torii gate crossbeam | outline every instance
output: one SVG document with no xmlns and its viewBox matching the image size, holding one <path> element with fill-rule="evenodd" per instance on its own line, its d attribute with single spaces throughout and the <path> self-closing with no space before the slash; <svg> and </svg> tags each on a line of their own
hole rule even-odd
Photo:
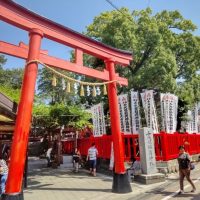
<svg viewBox="0 0 200 200">
<path fill-rule="evenodd" d="M 70 29 L 56 23 L 38 15 L 19 5 L 10 0 L 0 0 L 0 19 L 6 22 L 29 32 L 29 49 L 22 45 L 18 47 L 14 45 L 2 42 L 0 42 L 0 52 L 26 59 L 28 62 L 39 59 L 45 63 L 56 67 L 97 78 L 104 80 L 114 81 L 117 80 L 124 85 L 127 85 L 127 80 L 118 76 L 115 72 L 115 63 L 124 66 L 128 65 L 132 57 L 131 53 L 113 48 L 91 39 Z M 37 63 L 29 63 L 25 68 L 20 100 L 18 110 L 11 152 L 11 158 L 7 183 L 6 188 L 6 193 L 3 197 L 4 200 L 16 199 L 23 200 L 22 185 L 23 173 L 24 167 L 29 134 L 33 101 L 38 68 Z M 113 192 L 120 193 L 126 193 L 131 191 L 130 183 L 129 183 L 125 172 L 124 161 L 124 152 L 121 133 L 120 130 L 120 123 L 118 103 L 116 81 L 108 84 L 108 93 L 110 109 L 111 127 L 113 139 L 115 166 L 115 170 L 113 182 Z M 76 61 L 75 63 L 71 63 L 58 58 L 48 56 L 46 52 L 41 50 L 40 48 L 43 36 L 56 42 L 69 46 L 75 49 Z M 83 53 L 85 53 L 103 59 L 107 68 L 102 72 L 82 66 L 83 62 Z"/>
<path fill-rule="evenodd" d="M 106 81 L 110 81 L 109 75 L 109 71 L 105 68 L 104 71 L 100 71 L 84 66 L 83 66 L 76 62 L 72 63 L 63 59 L 54 57 L 48 55 L 48 51 L 42 50 L 40 50 L 39 60 L 44 63 L 50 66 L 51 66 L 76 73 L 77 73 L 91 77 Z M 19 46 L 18 46 L 1 41 L 0 42 L 0 53 L 2 53 L 20 58 L 25 59 L 27 59 L 28 53 L 28 46 L 20 42 Z M 127 79 L 119 76 L 117 73 L 115 79 L 122 85 L 123 85 L 127 86 L 128 84 Z M 76 53 L 74 57 L 77 57 Z"/>
<path fill-rule="evenodd" d="M 54 22 L 46 18 L 42 17 L 35 13 L 17 4 L 10 0 L 0 0 L 0 19 L 21 29 L 25 30 L 29 32 L 32 28 L 36 28 L 42 31 L 44 35 L 44 37 L 54 41 L 76 49 L 79 49 L 90 55 L 100 58 L 104 60 L 110 58 L 114 58 L 115 63 L 124 65 L 128 65 L 133 55 L 129 52 L 113 48 L 83 35 L 72 30 L 68 28 Z"/>
</svg>

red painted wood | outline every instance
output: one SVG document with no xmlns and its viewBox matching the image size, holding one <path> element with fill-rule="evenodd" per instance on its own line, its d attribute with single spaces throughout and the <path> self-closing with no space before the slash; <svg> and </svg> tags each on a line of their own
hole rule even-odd
<svg viewBox="0 0 200 200">
<path fill-rule="evenodd" d="M 10 194 L 11 193 L 16 193 L 21 192 L 25 161 L 29 134 L 31 118 L 32 108 L 33 101 L 37 74 L 38 68 L 36 63 L 32 63 L 26 66 L 24 76 L 21 94 L 18 110 L 15 129 L 14 134 L 11 151 L 11 155 L 9 171 L 8 178 L 6 185 L 6 193 Z M 27 61 L 34 59 L 38 59 L 39 58 L 41 39 L 43 35 L 41 31 L 34 28 L 30 33 L 30 37 L 29 52 Z"/>
<path fill-rule="evenodd" d="M 75 50 L 75 63 L 78 65 L 83 66 L 83 51 L 81 49 L 77 48 Z"/>
<path fill-rule="evenodd" d="M 115 82 L 108 84 L 108 90 L 109 104 L 111 123 L 111 128 L 113 139 L 114 156 L 115 164 L 115 171 L 117 174 L 121 174 L 125 173 L 124 160 L 124 151 L 122 137 L 120 127 L 119 107 L 118 102 L 117 91 L 117 87 Z M 109 72 L 110 80 L 115 80 L 115 71 L 114 62 L 111 60 L 106 60 L 106 67 Z"/>
<path fill-rule="evenodd" d="M 115 72 L 114 64 L 128 65 L 132 57 L 132 53 L 116 49 L 89 38 L 70 29 L 49 20 L 34 13 L 11 1 L 0 0 L 0 19 L 10 24 L 27 31 L 31 32 L 30 36 L 29 53 L 28 55 L 28 48 L 24 45 L 18 47 L 7 43 L 0 43 L 0 52 L 26 59 L 28 57 L 27 61 L 38 59 L 45 64 L 89 76 L 108 81 L 111 80 L 118 80 L 123 85 L 127 85 L 127 79 L 119 77 Z M 11 153 L 10 171 L 9 172 L 6 189 L 6 193 L 12 194 L 20 192 L 22 183 L 23 173 L 29 134 L 31 114 L 37 73 L 37 63 L 30 63 L 25 69 L 23 84 L 18 112 Z M 108 87 L 109 100 L 111 119 L 115 157 L 115 173 L 125 173 L 124 162 L 124 153 L 121 133 L 120 132 L 120 126 L 117 93 L 116 83 L 111 83 Z M 71 47 L 76 49 L 76 63 L 71 63 L 64 60 L 47 55 L 47 51 L 40 51 L 40 44 L 43 33 L 46 38 Z M 103 71 L 98 71 L 81 65 L 83 61 L 83 52 L 105 60 L 110 60 L 106 62 L 107 69 Z M 97 143 L 97 148 L 99 148 L 103 142 L 103 139 Z M 100 151 L 100 155 L 104 155 L 104 151 Z"/>
<path fill-rule="evenodd" d="M 84 52 L 104 60 L 108 58 L 112 58 L 117 63 L 124 65 L 128 65 L 132 57 L 132 53 L 120 50 L 110 47 L 90 38 L 83 35 L 63 26 L 52 21 L 48 19 L 36 14 L 12 1 L 0 0 L 0 19 L 8 23 L 25 30 L 30 31 L 33 27 L 43 31 L 44 37 L 62 44 L 69 46 L 73 48 L 81 48 Z"/>
<path fill-rule="evenodd" d="M 186 134 L 188 133 L 180 134 L 168 134 L 164 132 L 154 134 L 155 150 L 156 156 L 156 160 L 159 161 L 166 161 L 174 159 L 176 159 L 178 156 L 179 151 L 178 148 L 180 145 L 184 145 L 186 149 L 189 153 L 191 155 L 200 153 L 200 134 Z M 78 141 L 79 150 L 84 157 L 85 155 L 86 157 L 88 148 L 90 147 L 92 142 L 94 142 L 99 145 L 98 146 L 98 150 L 100 153 L 98 157 L 101 158 L 106 159 L 110 159 L 110 157 L 112 137 L 107 135 L 103 135 L 102 137 L 92 137 L 80 139 Z M 139 150 L 138 141 L 138 134 L 124 135 L 122 134 L 123 143 L 124 147 L 125 145 L 126 151 L 124 151 L 124 161 L 131 161 L 132 156 L 138 160 L 140 160 L 140 159 L 139 155 L 135 155 L 137 154 Z M 67 141 L 66 141 L 64 145 L 67 146 L 69 145 Z M 187 145 L 185 142 L 187 138 Z M 132 140 L 132 144 L 130 144 L 131 139 Z M 129 141 L 126 144 L 125 141 Z"/>
<path fill-rule="evenodd" d="M 51 66 L 76 73 L 85 75 L 91 77 L 97 78 L 97 79 L 105 81 L 109 81 L 109 74 L 107 70 L 105 68 L 104 71 L 99 71 L 85 66 L 81 66 L 80 68 L 80 65 L 75 63 L 72 63 L 63 59 L 58 58 L 51 56 L 49 56 L 47 51 L 43 50 L 40 50 L 40 55 L 39 60 L 44 63 Z M 20 46 L 18 46 L 1 41 L 0 42 L 0 53 L 2 53 L 14 56 L 19 58 L 26 59 L 28 55 L 28 46 L 22 43 L 20 43 Z M 116 80 L 118 80 L 121 85 L 123 85 L 127 86 L 128 84 L 127 78 L 119 77 L 117 73 L 116 75 Z M 78 62 L 80 63 L 80 59 Z"/>
</svg>

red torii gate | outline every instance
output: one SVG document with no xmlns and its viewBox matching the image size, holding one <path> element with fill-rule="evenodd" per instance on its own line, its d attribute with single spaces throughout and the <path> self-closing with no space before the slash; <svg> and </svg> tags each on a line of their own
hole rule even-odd
<svg viewBox="0 0 200 200">
<path fill-rule="evenodd" d="M 9 172 L 6 187 L 6 193 L 3 199 L 23 199 L 22 185 L 24 166 L 30 126 L 33 101 L 38 68 L 37 63 L 29 62 L 33 60 L 39 60 L 44 63 L 55 67 L 106 81 L 111 81 L 116 80 L 122 85 L 127 85 L 127 79 L 118 76 L 115 72 L 115 64 L 119 64 L 123 66 L 127 66 L 132 58 L 132 53 L 113 48 L 91 39 L 70 29 L 56 23 L 38 15 L 19 5 L 10 0 L 0 0 L 0 19 L 6 22 L 29 32 L 29 47 L 28 47 L 22 43 L 18 46 L 0 41 L 0 53 L 2 53 L 25 59 L 28 64 L 26 65 L 22 87 L 20 100 L 11 151 L 11 158 Z M 108 92 L 111 121 L 111 127 L 113 138 L 115 165 L 115 170 L 112 191 L 118 193 L 125 193 L 132 191 L 125 172 L 124 161 L 124 153 L 120 128 L 120 123 L 118 103 L 116 81 L 108 84 Z M 48 55 L 48 52 L 40 49 L 41 42 L 43 37 L 47 38 L 54 41 L 71 47 L 75 49 L 75 64 L 62 59 L 54 57 Z M 106 67 L 103 72 L 83 66 L 83 53 L 86 53 L 102 59 L 105 63 Z"/>
</svg>

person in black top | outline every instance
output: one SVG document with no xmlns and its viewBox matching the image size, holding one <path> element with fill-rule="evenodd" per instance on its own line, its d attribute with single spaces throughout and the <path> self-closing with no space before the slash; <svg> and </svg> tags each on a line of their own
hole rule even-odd
<svg viewBox="0 0 200 200">
<path fill-rule="evenodd" d="M 195 192 L 196 190 L 196 188 L 193 182 L 190 177 L 190 164 L 191 162 L 189 154 L 185 152 L 185 150 L 184 146 L 180 146 L 179 149 L 179 155 L 177 159 L 178 159 L 179 169 L 180 186 L 180 192 L 177 194 L 183 194 L 184 192 L 183 187 L 184 189 L 183 183 L 185 176 L 186 178 L 190 184 L 191 184 L 192 188 L 191 192 Z"/>
<path fill-rule="evenodd" d="M 79 170 L 79 165 L 80 159 L 81 157 L 80 152 L 76 147 L 73 155 L 73 161 L 75 173 L 76 172 L 80 171 Z"/>
</svg>

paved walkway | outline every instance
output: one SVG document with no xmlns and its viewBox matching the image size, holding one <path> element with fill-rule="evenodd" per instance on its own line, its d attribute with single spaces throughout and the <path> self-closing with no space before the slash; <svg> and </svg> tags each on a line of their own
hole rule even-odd
<svg viewBox="0 0 200 200">
<path fill-rule="evenodd" d="M 57 169 L 47 168 L 43 168 L 47 163 L 43 160 L 32 160 L 29 163 L 29 167 L 28 188 L 24 190 L 24 194 L 25 200 L 61 200 L 103 200 L 107 199 L 112 200 L 121 200 L 132 199 L 134 197 L 154 188 L 159 187 L 160 183 L 150 185 L 146 185 L 131 183 L 132 188 L 133 192 L 126 194 L 116 194 L 111 192 L 112 184 L 112 177 L 102 175 L 97 173 L 97 177 L 93 177 L 89 175 L 88 171 L 82 169 L 79 173 L 73 173 L 72 170 L 62 167 Z"/>
<path fill-rule="evenodd" d="M 81 169 L 79 173 L 73 173 L 72 170 L 64 167 L 63 166 L 57 169 L 46 168 L 46 161 L 37 159 L 31 159 L 29 163 L 29 167 L 28 188 L 24 190 L 24 194 L 25 200 L 167 200 L 171 199 L 192 200 L 200 200 L 200 164 L 196 164 L 196 169 L 192 171 L 192 177 L 194 181 L 197 188 L 196 193 L 190 193 L 191 187 L 185 180 L 185 194 L 181 195 L 177 195 L 179 188 L 179 180 L 178 173 L 169 175 L 166 181 L 161 183 L 146 185 L 135 183 L 131 183 L 132 188 L 133 192 L 126 194 L 116 194 L 111 192 L 112 184 L 112 177 L 107 176 L 97 173 L 97 177 L 90 176 L 87 170 Z"/>
</svg>

